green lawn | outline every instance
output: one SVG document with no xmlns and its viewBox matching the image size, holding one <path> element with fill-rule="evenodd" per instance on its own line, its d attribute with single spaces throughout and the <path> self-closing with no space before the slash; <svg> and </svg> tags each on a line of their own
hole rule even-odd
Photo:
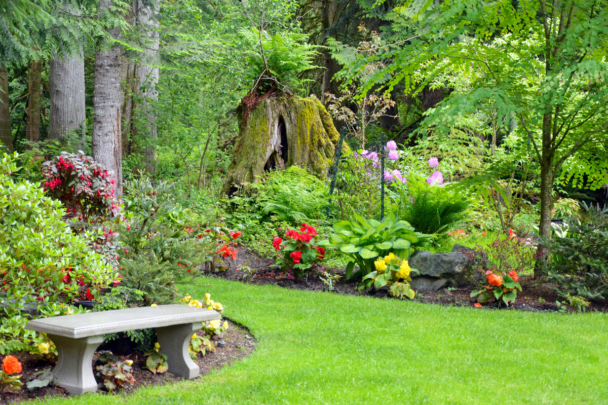
<svg viewBox="0 0 608 405">
<path fill-rule="evenodd" d="M 181 291 L 202 298 L 206 291 L 226 307 L 225 315 L 248 326 L 259 341 L 256 351 L 249 357 L 200 380 L 139 390 L 129 397 L 96 395 L 66 400 L 53 400 L 48 403 L 94 404 L 355 404 L 608 404 L 608 317 L 603 314 L 564 315 L 453 308 L 407 302 L 297 291 L 268 286 L 258 287 L 204 277 L 196 284 L 180 287 Z"/>
</svg>

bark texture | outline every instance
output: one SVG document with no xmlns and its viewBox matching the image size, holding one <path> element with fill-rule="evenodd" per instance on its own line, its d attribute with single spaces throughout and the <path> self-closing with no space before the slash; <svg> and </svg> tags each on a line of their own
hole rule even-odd
<svg viewBox="0 0 608 405">
<path fill-rule="evenodd" d="M 82 57 L 72 57 L 64 56 L 63 59 L 57 55 L 50 63 L 50 78 L 49 82 L 50 94 L 50 103 L 48 139 L 63 139 L 68 132 L 74 131 L 83 138 L 86 129 L 84 126 L 86 116 L 85 109 L 85 88 L 84 61 Z"/>
<path fill-rule="evenodd" d="M 10 112 L 9 104 L 8 73 L 6 69 L 0 66 L 0 144 L 4 145 L 11 153 L 13 150 L 13 142 L 11 129 Z"/>
<path fill-rule="evenodd" d="M 40 61 L 30 63 L 28 74 L 28 86 L 29 96 L 27 110 L 26 139 L 31 142 L 38 142 L 40 138 L 41 108 L 42 82 L 41 76 L 42 68 L 42 62 Z"/>
<path fill-rule="evenodd" d="M 105 168 L 115 179 L 115 193 L 118 197 L 122 196 L 122 152 L 121 129 L 121 106 L 122 102 L 121 83 L 121 55 L 122 51 L 120 47 L 116 46 L 110 48 L 97 50 L 95 57 L 94 102 L 94 111 L 92 147 L 93 158 Z M 100 10 L 107 9 L 110 5 L 110 1 L 101 1 Z M 115 39 L 121 35 L 118 29 L 113 29 L 109 32 Z"/>
<path fill-rule="evenodd" d="M 158 99 L 158 95 L 155 88 L 159 78 L 159 70 L 156 66 L 158 61 L 159 39 L 159 25 L 157 17 L 158 11 L 158 4 L 156 0 L 150 1 L 137 0 L 137 16 L 138 24 L 146 31 L 146 35 L 148 42 L 144 52 L 144 56 L 141 64 L 137 70 L 137 76 L 139 80 L 139 86 L 143 100 L 140 107 L 145 117 L 145 122 L 147 138 L 144 156 L 146 164 L 146 170 L 152 177 L 156 172 L 155 154 L 155 144 L 157 136 L 157 124 L 155 114 L 151 111 L 150 102 Z"/>
<path fill-rule="evenodd" d="M 291 166 L 297 166 L 305 168 L 319 176 L 324 176 L 333 160 L 336 145 L 339 139 L 339 134 L 333 124 L 332 119 L 318 99 L 314 98 L 301 99 L 277 97 L 263 100 L 249 114 L 245 123 L 241 127 L 223 189 L 224 194 L 232 194 L 238 185 L 254 182 L 267 170 L 280 169 Z"/>
</svg>

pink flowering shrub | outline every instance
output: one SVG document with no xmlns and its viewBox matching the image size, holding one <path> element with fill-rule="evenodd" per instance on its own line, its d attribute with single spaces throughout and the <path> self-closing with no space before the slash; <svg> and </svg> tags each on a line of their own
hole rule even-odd
<svg viewBox="0 0 608 405">
<path fill-rule="evenodd" d="M 91 158 L 82 154 L 73 154 L 64 152 L 59 156 L 42 164 L 42 172 L 46 181 L 43 186 L 50 196 L 62 202 L 69 214 L 87 222 L 90 217 L 119 217 L 121 208 L 115 199 L 115 181 L 105 169 Z"/>
<path fill-rule="evenodd" d="M 325 249 L 317 245 L 314 238 L 318 235 L 314 227 L 303 222 L 300 232 L 293 230 L 288 230 L 285 234 L 285 240 L 279 237 L 274 238 L 272 244 L 277 253 L 278 257 L 276 265 L 280 267 L 292 267 L 295 271 L 295 275 L 296 279 L 300 279 L 313 265 L 316 261 L 324 259 Z"/>
</svg>

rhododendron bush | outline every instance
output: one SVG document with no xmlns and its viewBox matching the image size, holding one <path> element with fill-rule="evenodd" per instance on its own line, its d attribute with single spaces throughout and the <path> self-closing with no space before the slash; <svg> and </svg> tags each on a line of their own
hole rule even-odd
<svg viewBox="0 0 608 405">
<path fill-rule="evenodd" d="M 59 202 L 46 196 L 43 189 L 26 181 L 14 182 L 10 175 L 17 170 L 15 163 L 16 155 L 12 156 L 4 155 L 0 161 L 0 277 L 1 287 L 12 304 L 3 310 L 10 313 L 26 303 L 35 302 L 44 304 L 59 301 L 70 302 L 78 298 L 93 297 L 119 277 L 102 257 L 91 249 L 84 238 L 75 234 L 62 218 L 67 214 Z"/>
<path fill-rule="evenodd" d="M 303 223 L 299 231 L 289 229 L 285 232 L 284 239 L 280 237 L 275 237 L 272 243 L 273 247 L 277 252 L 278 259 L 276 265 L 283 268 L 294 268 L 296 279 L 300 278 L 312 267 L 315 262 L 323 259 L 325 254 L 325 249 L 314 242 L 317 235 L 317 231 L 313 226 Z"/>
</svg>

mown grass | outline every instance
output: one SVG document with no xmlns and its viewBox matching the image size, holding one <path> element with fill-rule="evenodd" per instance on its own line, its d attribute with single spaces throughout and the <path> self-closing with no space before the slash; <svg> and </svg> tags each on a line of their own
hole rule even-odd
<svg viewBox="0 0 608 405">
<path fill-rule="evenodd" d="M 199 380 L 141 389 L 129 396 L 88 395 L 80 398 L 49 400 L 54 404 L 360 404 L 608 404 L 608 348 L 608 316 L 598 313 L 573 315 L 443 307 L 410 302 L 299 291 L 270 286 L 254 286 L 203 277 L 197 282 L 179 287 L 182 293 L 202 298 L 206 291 L 226 306 L 225 315 L 247 326 L 259 340 L 256 351 L 249 357 Z"/>
</svg>

